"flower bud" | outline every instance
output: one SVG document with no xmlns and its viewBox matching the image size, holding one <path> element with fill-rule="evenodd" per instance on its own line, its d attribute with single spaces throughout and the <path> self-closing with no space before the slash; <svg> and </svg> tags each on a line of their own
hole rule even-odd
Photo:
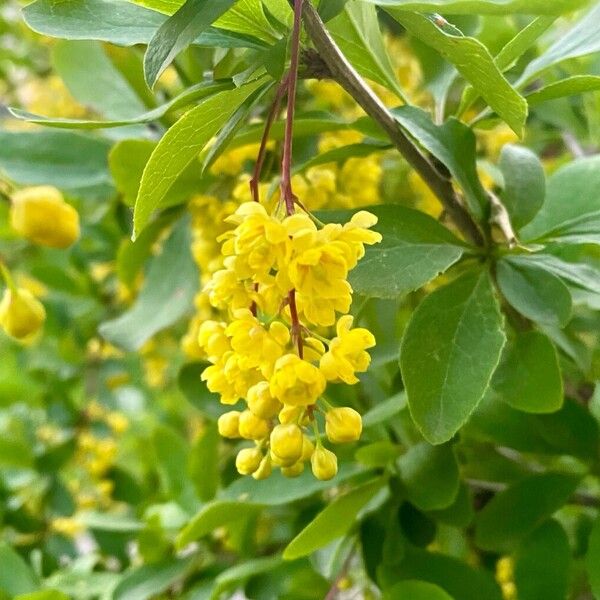
<svg viewBox="0 0 600 600">
<path fill-rule="evenodd" d="M 289 466 L 285 467 L 285 466 L 281 468 L 282 475 L 288 478 L 294 478 L 299 476 L 304 470 L 304 464 L 301 460 Z"/>
<path fill-rule="evenodd" d="M 247 448 L 243 449 L 237 454 L 236 461 L 236 467 L 239 473 L 243 475 L 250 475 L 257 471 L 261 465 L 263 458 L 261 451 L 255 447 L 253 448 Z"/>
<path fill-rule="evenodd" d="M 320 480 L 331 480 L 337 473 L 337 458 L 334 453 L 320 446 L 315 449 L 315 450 L 311 457 L 311 463 L 312 471 L 315 477 Z"/>
<path fill-rule="evenodd" d="M 0 306 L 0 325 L 8 335 L 18 340 L 25 340 L 39 331 L 42 327 L 46 317 L 44 306 L 27 290 L 23 288 L 19 288 L 14 292 L 10 289 L 5 290 Z"/>
<path fill-rule="evenodd" d="M 271 475 L 272 471 L 272 466 L 271 459 L 269 454 L 262 459 L 260 464 L 258 468 L 251 476 L 256 480 L 260 480 L 267 479 Z"/>
<path fill-rule="evenodd" d="M 341 443 L 357 441 L 360 437 L 362 430 L 362 420 L 360 414 L 355 410 L 349 407 L 331 408 L 326 414 L 326 434 L 329 440 L 333 443 Z"/>
<path fill-rule="evenodd" d="M 302 457 L 303 443 L 303 434 L 301 429 L 295 424 L 280 424 L 275 427 L 271 433 L 270 440 L 271 451 L 279 460 L 281 465 L 286 466 L 290 466 L 298 461 Z"/>
<path fill-rule="evenodd" d="M 223 437 L 233 439 L 241 437 L 239 429 L 240 412 L 236 411 L 230 411 L 220 416 L 217 423 L 219 434 Z"/>
<path fill-rule="evenodd" d="M 39 186 L 24 189 L 12 195 L 12 204 L 10 214 L 11 225 L 18 233 L 32 242 L 40 245 L 55 248 L 66 248 L 73 244 L 80 236 L 79 216 L 77 212 L 72 206 L 65 202 L 61 193 L 58 189 L 50 186 Z"/>
<path fill-rule="evenodd" d="M 303 411 L 305 410 L 304 407 L 288 406 L 284 406 L 277 416 L 281 424 L 297 423 Z"/>
<path fill-rule="evenodd" d="M 271 396 L 269 389 L 269 383 L 265 381 L 258 383 L 250 388 L 247 395 L 247 401 L 250 411 L 262 419 L 269 419 L 275 416 L 280 411 L 282 406 L 280 402 Z"/>
<path fill-rule="evenodd" d="M 269 432 L 269 425 L 267 421 L 258 417 L 248 410 L 244 410 L 239 417 L 239 433 L 242 438 L 253 440 L 260 440 L 268 436 Z"/>
<path fill-rule="evenodd" d="M 301 460 L 304 461 L 308 461 L 311 457 L 315 450 L 315 447 L 312 441 L 305 435 L 303 437 L 303 442 Z"/>
</svg>

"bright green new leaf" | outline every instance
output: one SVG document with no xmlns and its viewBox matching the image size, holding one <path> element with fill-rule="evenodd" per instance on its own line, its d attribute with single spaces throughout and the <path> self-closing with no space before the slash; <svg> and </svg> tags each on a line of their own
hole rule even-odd
<svg viewBox="0 0 600 600">
<path fill-rule="evenodd" d="M 383 41 L 380 29 L 375 6 L 359 0 L 349 0 L 340 14 L 327 23 L 327 28 L 344 54 L 361 75 L 387 88 L 396 94 L 399 98 L 403 98 L 403 94 L 400 88 Z"/>
<path fill-rule="evenodd" d="M 206 145 L 214 135 L 216 135 L 243 102 L 256 90 L 264 84 L 264 80 L 257 80 L 236 89 L 221 92 L 205 100 L 199 105 L 188 112 L 163 136 L 153 152 L 145 168 L 136 202 L 134 214 L 134 236 L 138 235 L 148 221 L 152 213 L 164 203 L 164 197 L 178 177 Z"/>
<path fill-rule="evenodd" d="M 509 303 L 524 316 L 537 322 L 560 327 L 564 326 L 570 320 L 572 309 L 572 300 L 569 290 L 559 277 L 552 273 L 526 261 L 519 263 L 514 263 L 508 258 L 497 263 L 497 279 L 500 290 Z"/>
<path fill-rule="evenodd" d="M 537 155 L 525 147 L 508 144 L 502 148 L 499 164 L 504 181 L 504 187 L 501 198 L 511 218 L 511 222 L 515 229 L 520 229 L 534 218 L 544 204 L 546 182 L 543 167 Z"/>
<path fill-rule="evenodd" d="M 528 241 L 539 240 L 566 243 L 600 243 L 600 196 L 598 192 L 600 185 L 600 156 L 592 156 L 573 161 L 557 171 L 548 179 L 545 203 L 534 219 L 521 232 L 523 239 Z"/>
<path fill-rule="evenodd" d="M 70 600 L 68 596 L 61 591 L 53 589 L 46 589 L 44 590 L 37 590 L 39 591 L 24 594 L 20 594 L 14 597 L 14 600 Z"/>
<path fill-rule="evenodd" d="M 35 592 L 39 586 L 39 580 L 31 568 L 20 555 L 5 542 L 0 542 L 0 564 L 2 567 L 0 570 L 0 592 L 2 592 L 10 597 L 20 594 L 25 594 Z"/>
<path fill-rule="evenodd" d="M 277 555 L 272 557 L 263 557 L 236 564 L 220 573 L 214 580 L 214 585 L 209 600 L 217 600 L 222 597 L 222 594 L 228 590 L 236 588 L 247 580 L 262 573 L 272 572 L 283 563 L 282 559 Z"/>
<path fill-rule="evenodd" d="M 400 473 L 400 477 L 404 485 L 408 500 L 418 508 L 425 511 L 443 509 L 451 505 L 458 493 L 459 487 L 459 479 L 458 464 L 453 448 L 450 444 L 435 446 L 423 442 L 410 448 L 397 462 Z"/>
<path fill-rule="evenodd" d="M 337 498 L 320 513 L 288 544 L 283 553 L 283 558 L 289 560 L 308 555 L 348 532 L 355 523 L 358 514 L 384 485 L 384 479 L 378 479 L 352 490 Z"/>
<path fill-rule="evenodd" d="M 150 41 L 144 59 L 144 74 L 149 86 L 153 87 L 160 76 L 178 54 L 188 46 L 217 19 L 233 6 L 236 0 L 186 0 L 185 4 L 165 22 L 160 27 Z"/>
<path fill-rule="evenodd" d="M 190 521 L 182 530 L 177 537 L 176 544 L 179 549 L 194 541 L 211 533 L 219 527 L 245 519 L 251 518 L 258 514 L 262 507 L 260 504 L 245 502 L 216 500 L 205 505 Z"/>
<path fill-rule="evenodd" d="M 190 253 L 190 239 L 187 222 L 182 220 L 164 245 L 162 253 L 151 261 L 146 278 L 144 288 L 131 308 L 115 319 L 103 323 L 99 330 L 102 336 L 117 346 L 130 350 L 139 349 L 152 335 L 175 322 L 188 312 L 197 287 L 197 270 Z"/>
<path fill-rule="evenodd" d="M 564 530 L 557 521 L 549 520 L 543 524 L 522 541 L 515 554 L 514 578 L 519 600 L 564 600 L 567 596 L 570 575 L 571 553 L 568 537 Z"/>
<path fill-rule="evenodd" d="M 600 516 L 597 518 L 589 538 L 586 559 L 586 565 L 589 579 L 592 591 L 596 597 L 600 597 L 600 570 L 598 566 L 600 563 Z"/>
<path fill-rule="evenodd" d="M 476 517 L 475 541 L 479 547 L 486 550 L 504 553 L 513 551 L 517 544 L 566 503 L 578 485 L 580 478 L 576 475 L 549 472 L 531 476 L 516 483 L 494 497 Z"/>
<path fill-rule="evenodd" d="M 543 334 L 535 331 L 521 333 L 507 346 L 503 359 L 494 375 L 492 385 L 502 399 L 514 408 L 525 412 L 536 413 L 551 413 L 560 409 L 563 402 L 563 386 L 561 373 L 556 350 L 549 338 Z"/>
<path fill-rule="evenodd" d="M 236 0 L 236 4 L 214 23 L 216 27 L 237 33 L 255 37 L 268 44 L 272 44 L 277 41 L 278 37 L 265 15 L 261 0 Z"/>
<path fill-rule="evenodd" d="M 438 289 L 425 298 L 413 314 L 401 342 L 400 365 L 407 392 L 410 411 L 415 423 L 429 442 L 439 444 L 448 441 L 466 421 L 482 398 L 499 361 L 505 338 L 502 328 L 502 319 L 489 275 L 485 272 L 466 274 L 444 287 Z"/>
<path fill-rule="evenodd" d="M 549 15 L 557 15 L 573 11 L 587 4 L 589 0 L 554 0 L 550 3 L 546 0 L 369 0 L 379 5 L 397 7 L 408 11 L 412 10 L 426 12 L 441 12 L 445 14 L 471 14 L 510 15 L 514 13 Z"/>
<path fill-rule="evenodd" d="M 402 296 L 421 287 L 436 277 L 458 261 L 465 251 L 465 247 L 452 233 L 433 218 L 421 212 L 398 205 L 389 205 L 369 208 L 379 219 L 378 224 L 373 228 L 382 234 L 383 238 L 381 243 L 368 247 L 365 254 L 351 274 L 350 281 L 355 292 L 368 296 L 388 298 Z"/>
<path fill-rule="evenodd" d="M 454 600 L 443 589 L 433 584 L 422 581 L 412 580 L 406 580 L 395 585 L 383 592 L 383 600 L 397 600 L 400 598 L 406 598 L 412 600 Z"/>
<path fill-rule="evenodd" d="M 193 447 L 190 459 L 190 470 L 192 481 L 198 495 L 202 501 L 208 501 L 213 499 L 217 491 L 219 483 L 219 436 L 216 424 L 212 424 L 207 426 Z"/>
<path fill-rule="evenodd" d="M 471 129 L 456 119 L 450 118 L 442 126 L 434 124 L 429 114 L 425 111 L 416 107 L 404 106 L 392 111 L 401 126 L 420 145 L 433 155 L 445 165 L 456 180 L 464 192 L 471 212 L 479 218 L 483 216 L 488 203 L 487 195 L 478 177 L 476 163 L 476 139 Z"/>
<path fill-rule="evenodd" d="M 530 106 L 559 98 L 576 95 L 587 92 L 597 91 L 600 90 L 600 77 L 595 75 L 575 75 L 566 79 L 549 84 L 525 96 Z"/>
<path fill-rule="evenodd" d="M 456 67 L 461 74 L 485 100 L 489 105 L 520 137 L 527 117 L 527 102 L 511 85 L 499 70 L 493 58 L 485 46 L 475 38 L 458 35 L 454 29 L 449 32 L 439 25 L 434 18 L 404 11 L 393 6 L 385 5 L 385 9 L 410 33 L 432 47 Z"/>
</svg>

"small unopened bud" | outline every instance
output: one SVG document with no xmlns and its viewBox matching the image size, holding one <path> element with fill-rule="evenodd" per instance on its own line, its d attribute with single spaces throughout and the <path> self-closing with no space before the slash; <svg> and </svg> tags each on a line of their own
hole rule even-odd
<svg viewBox="0 0 600 600">
<path fill-rule="evenodd" d="M 302 457 L 303 443 L 303 434 L 301 428 L 294 424 L 280 424 L 275 427 L 271 433 L 270 442 L 271 452 L 278 458 L 281 465 L 286 466 L 290 466 L 298 461 Z"/>
<path fill-rule="evenodd" d="M 239 433 L 242 438 L 253 440 L 260 440 L 268 436 L 269 432 L 269 426 L 268 422 L 258 417 L 248 410 L 244 410 L 239 417 Z"/>
<path fill-rule="evenodd" d="M 354 409 L 347 407 L 341 407 L 329 410 L 326 415 L 326 434 L 329 440 L 333 443 L 341 443 L 357 441 L 360 437 L 362 430 L 362 422 L 361 415 Z"/>
<path fill-rule="evenodd" d="M 240 412 L 236 411 L 230 411 L 220 416 L 217 423 L 219 434 L 223 437 L 233 439 L 240 437 L 239 426 Z"/>
<path fill-rule="evenodd" d="M 18 340 L 24 340 L 32 336 L 42 328 L 46 317 L 45 309 L 41 302 L 34 297 L 28 290 L 21 288 L 14 290 L 7 288 L 0 303 L 0 325 L 8 335 Z"/>
<path fill-rule="evenodd" d="M 318 480 L 331 480 L 337 473 L 338 468 L 337 465 L 337 458 L 334 453 L 322 447 L 317 447 L 311 457 L 311 465 L 313 473 Z"/>
<path fill-rule="evenodd" d="M 243 449 L 237 454 L 236 461 L 236 467 L 239 473 L 243 475 L 251 475 L 260 467 L 263 456 L 260 450 L 256 448 L 247 448 Z"/>
</svg>

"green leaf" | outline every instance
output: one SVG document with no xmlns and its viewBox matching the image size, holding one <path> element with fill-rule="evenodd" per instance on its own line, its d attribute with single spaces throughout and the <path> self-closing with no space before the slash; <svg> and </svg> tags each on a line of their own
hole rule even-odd
<svg viewBox="0 0 600 600">
<path fill-rule="evenodd" d="M 600 77 L 592 75 L 576 75 L 566 79 L 547 85 L 525 96 L 530 106 L 534 106 L 543 102 L 563 97 L 576 95 L 587 92 L 600 90 Z"/>
<path fill-rule="evenodd" d="M 487 195 L 481 184 L 477 173 L 476 158 L 476 139 L 471 129 L 456 119 L 450 118 L 441 126 L 435 125 L 426 111 L 413 106 L 404 106 L 392 111 L 395 117 L 405 131 L 446 166 L 459 185 L 465 193 L 471 212 L 481 219 L 488 203 Z"/>
<path fill-rule="evenodd" d="M 579 159 L 571 162 L 554 173 L 548 180 L 545 203 L 532 222 L 527 225 L 521 232 L 523 239 L 529 241 L 537 240 L 552 241 L 563 243 L 593 243 L 600 244 L 600 196 L 597 192 L 600 185 L 600 156 L 592 156 Z"/>
<path fill-rule="evenodd" d="M 35 592 L 39 587 L 39 582 L 37 577 L 30 567 L 17 552 L 12 549 L 6 542 L 0 542 L 0 563 L 3 567 L 0 570 L 0 591 L 11 597 L 20 594 L 25 594 Z"/>
<path fill-rule="evenodd" d="M 365 428 L 374 426 L 387 421 L 396 415 L 406 407 L 407 401 L 405 392 L 400 392 L 382 402 L 380 402 L 362 416 L 363 427 Z"/>
<path fill-rule="evenodd" d="M 384 485 L 385 481 L 381 479 L 377 479 L 371 482 L 356 488 L 345 494 L 336 498 L 321 512 L 288 544 L 283 553 L 283 559 L 291 560 L 308 555 L 347 533 L 355 523 L 358 514 Z"/>
<path fill-rule="evenodd" d="M 144 111 L 127 118 L 108 120 L 92 120 L 48 117 L 34 114 L 17 108 L 9 107 L 10 114 L 21 120 L 50 127 L 70 129 L 104 129 L 124 126 L 126 125 L 147 123 L 159 120 L 171 112 L 193 103 L 198 100 L 232 88 L 233 84 L 228 81 L 219 81 L 215 82 L 209 81 L 194 85 L 179 94 L 167 102 L 149 111 Z M 151 143 L 145 140 L 126 140 L 128 142 Z"/>
<path fill-rule="evenodd" d="M 517 544 L 566 503 L 575 490 L 580 480 L 577 476 L 551 472 L 533 475 L 514 484 L 504 491 L 499 493 L 481 510 L 476 519 L 475 539 L 478 546 L 485 550 L 500 552 L 511 552 Z"/>
<path fill-rule="evenodd" d="M 243 34 L 255 37 L 268 44 L 272 44 L 277 41 L 277 36 L 268 20 L 265 16 L 261 0 L 237 0 L 233 7 L 215 23 L 216 27 Z"/>
<path fill-rule="evenodd" d="M 400 365 L 407 392 L 410 411 L 415 423 L 429 442 L 438 444 L 448 441 L 466 421 L 484 395 L 494 371 L 499 361 L 505 338 L 502 328 L 502 319 L 489 276 L 485 273 L 468 273 L 446 286 L 438 289 L 424 299 L 413 314 L 401 342 Z"/>
<path fill-rule="evenodd" d="M 157 80 L 178 54 L 188 46 L 217 19 L 235 4 L 235 0 L 186 0 L 185 4 L 164 23 L 160 27 L 150 41 L 144 59 L 144 71 L 146 80 L 151 88 Z"/>
<path fill-rule="evenodd" d="M 350 282 L 355 292 L 368 296 L 386 298 L 402 296 L 421 287 L 436 277 L 458 261 L 466 250 L 461 242 L 441 224 L 431 217 L 419 211 L 398 205 L 388 205 L 377 207 L 369 207 L 369 211 L 376 215 L 379 220 L 374 229 L 382 234 L 383 238 L 381 243 L 368 247 L 365 254 L 351 274 Z M 339 213 L 322 213 L 325 220 L 349 218 Z"/>
<path fill-rule="evenodd" d="M 223 571 L 215 578 L 214 586 L 209 600 L 219 600 L 224 592 L 239 586 L 252 577 L 265 573 L 271 572 L 281 565 L 283 561 L 279 556 L 258 558 L 237 564 Z"/>
<path fill-rule="evenodd" d="M 382 6 L 394 6 L 408 11 L 439 12 L 446 14 L 471 14 L 510 15 L 514 13 L 557 15 L 573 11 L 587 4 L 589 0 L 556 0 L 549 2 L 542 0 L 368 0 Z"/>
<path fill-rule="evenodd" d="M 470 490 L 466 484 L 461 484 L 455 499 L 450 505 L 442 509 L 427 512 L 427 515 L 437 521 L 453 527 L 466 527 L 470 525 L 474 517 L 474 513 L 473 502 Z"/>
<path fill-rule="evenodd" d="M 459 479 L 458 464 L 452 445 L 448 444 L 436 446 L 423 442 L 410 448 L 397 462 L 400 473 L 400 477 L 405 487 L 406 496 L 411 503 L 421 510 L 427 511 L 443 509 L 451 505 L 456 498 L 459 490 Z"/>
<path fill-rule="evenodd" d="M 591 533 L 589 539 L 586 557 L 586 564 L 590 585 L 593 593 L 596 597 L 600 597 L 600 569 L 597 568 L 600 563 L 600 514 L 596 519 L 596 520 Z"/>
<path fill-rule="evenodd" d="M 546 190 L 546 183 L 544 169 L 536 154 L 524 147 L 508 144 L 502 148 L 499 164 L 504 181 L 504 186 L 501 198 L 511 218 L 512 225 L 518 230 L 531 221 L 543 206 Z"/>
<path fill-rule="evenodd" d="M 523 540 L 517 549 L 514 559 L 514 579 L 517 589 L 519 600 L 537 600 L 541 598 L 545 600 L 564 600 L 567 596 L 570 573 L 571 552 L 567 536 L 560 524 L 553 520 L 548 520 Z"/>
<path fill-rule="evenodd" d="M 0 439 L 0 468 L 21 468 L 25 469 L 34 467 L 34 456 L 33 451 L 29 443 L 24 439 L 12 438 L 4 434 Z"/>
<path fill-rule="evenodd" d="M 216 528 L 255 516 L 262 508 L 261 504 L 246 502 L 215 500 L 202 508 L 190 521 L 179 534 L 176 540 L 176 546 L 181 549 L 190 543 L 213 532 Z"/>
<path fill-rule="evenodd" d="M 88 136 L 71 132 L 45 131 L 0 131 L 0 167 L 13 182 L 25 185 L 53 185 L 65 190 L 82 191 L 91 191 L 97 188 L 110 189 L 111 179 L 108 167 L 107 155 L 112 143 L 102 138 Z"/>
<path fill-rule="evenodd" d="M 381 583 L 385 591 L 398 582 L 404 580 L 423 580 L 436 585 L 443 589 L 455 599 L 470 600 L 502 600 L 502 595 L 492 575 L 484 570 L 472 568 L 462 560 L 441 554 L 427 551 L 417 548 L 409 548 L 402 560 L 388 566 L 380 567 L 379 572 Z"/>
<path fill-rule="evenodd" d="M 202 501 L 209 501 L 215 497 L 219 484 L 219 436 L 217 427 L 214 423 L 206 426 L 201 436 L 194 445 L 192 451 L 190 469 L 193 483 L 197 493 Z"/>
<path fill-rule="evenodd" d="M 525 412 L 536 413 L 550 413 L 559 410 L 563 403 L 563 383 L 556 350 L 549 338 L 543 334 L 535 331 L 521 333 L 507 346 L 503 359 L 494 375 L 492 385 L 504 401 L 514 408 Z"/>
<path fill-rule="evenodd" d="M 205 415 L 213 419 L 217 418 L 222 414 L 230 410 L 230 407 L 220 403 L 220 396 L 209 391 L 205 382 L 201 381 L 201 374 L 210 363 L 204 362 L 192 362 L 184 365 L 179 372 L 178 377 L 178 387 L 188 401 Z"/>
<path fill-rule="evenodd" d="M 146 107 L 105 53 L 100 43 L 95 41 L 62 41 L 54 45 L 52 55 L 54 67 L 65 83 L 70 92 L 77 101 L 110 119 L 128 119 L 146 111 Z"/>
<path fill-rule="evenodd" d="M 159 595 L 187 575 L 193 563 L 189 560 L 170 560 L 155 564 L 149 564 L 137 567 L 127 572 L 115 589 L 111 597 L 115 600 L 146 600 Z"/>
<path fill-rule="evenodd" d="M 138 235 L 148 221 L 153 211 L 161 206 L 167 193 L 179 175 L 194 159 L 213 136 L 217 134 L 238 108 L 254 91 L 264 84 L 264 80 L 257 80 L 236 89 L 221 92 L 205 100 L 198 106 L 186 113 L 162 138 L 153 152 L 145 168 L 136 202 L 134 216 L 134 235 Z"/>
<path fill-rule="evenodd" d="M 489 105 L 518 135 L 522 136 L 524 126 L 527 116 L 527 102 L 511 85 L 501 73 L 486 47 L 475 38 L 449 33 L 440 27 L 433 18 L 405 11 L 386 4 L 385 8 L 408 32 L 432 47 L 456 67 L 459 72 L 473 87 Z"/>
<path fill-rule="evenodd" d="M 328 22 L 327 28 L 344 54 L 362 76 L 382 85 L 392 91 L 400 98 L 404 98 L 402 91 L 399 86 L 382 38 L 375 6 L 358 0 L 349 0 L 340 14 Z"/>
<path fill-rule="evenodd" d="M 151 261 L 144 287 L 134 304 L 129 310 L 116 319 L 104 322 L 99 329 L 101 335 L 115 345 L 130 350 L 137 350 L 154 334 L 174 323 L 189 312 L 198 284 L 198 274 L 190 252 L 190 237 L 187 221 L 181 221 L 164 246 L 161 254 Z"/>
<path fill-rule="evenodd" d="M 396 600 L 399 598 L 406 598 L 412 600 L 454 600 L 443 589 L 433 584 L 421 581 L 413 580 L 407 580 L 394 585 L 383 593 L 383 600 Z"/>
<path fill-rule="evenodd" d="M 515 85 L 521 87 L 547 68 L 558 64 L 566 60 L 583 56 L 600 51 L 600 32 L 597 26 L 600 15 L 600 5 L 596 5 L 589 10 L 580 20 L 576 21 L 572 28 L 565 33 L 561 32 L 557 40 L 536 59 L 529 63 L 519 80 Z"/>
<path fill-rule="evenodd" d="M 20 594 L 14 597 L 14 600 L 70 600 L 68 596 L 61 591 L 53 589 L 46 589 L 24 594 Z"/>
<path fill-rule="evenodd" d="M 563 327 L 570 320 L 572 309 L 572 302 L 571 295 L 567 287 L 559 277 L 533 264 L 529 264 L 526 260 L 518 264 L 514 264 L 509 260 L 502 260 L 497 263 L 497 279 L 500 290 L 509 303 L 518 311 L 527 318 L 537 322 L 559 327 Z"/>
</svg>

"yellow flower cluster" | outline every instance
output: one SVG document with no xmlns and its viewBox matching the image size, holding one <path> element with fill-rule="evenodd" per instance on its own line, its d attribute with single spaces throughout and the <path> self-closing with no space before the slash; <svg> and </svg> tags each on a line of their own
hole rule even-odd
<svg viewBox="0 0 600 600">
<path fill-rule="evenodd" d="M 516 600 L 517 596 L 517 592 L 514 580 L 514 560 L 509 556 L 503 556 L 496 562 L 496 579 L 501 588 L 504 600 Z"/>
<path fill-rule="evenodd" d="M 305 462 L 310 460 L 315 477 L 329 480 L 337 471 L 337 458 L 321 444 L 315 413 L 321 408 L 317 404 L 330 380 L 357 383 L 356 373 L 367 370 L 370 358 L 366 350 L 376 344 L 373 335 L 366 329 L 352 328 L 353 318 L 348 315 L 352 290 L 347 280 L 348 273 L 364 254 L 364 246 L 381 241 L 381 235 L 370 230 L 377 218 L 365 211 L 357 212 L 347 224 L 327 224 L 319 228 L 308 214 L 298 213 L 282 218 L 271 214 L 258 202 L 244 202 L 226 221 L 235 227 L 218 238 L 222 242 L 223 268 L 215 272 L 205 286 L 211 306 L 225 317 L 221 320 L 208 319 L 199 326 L 198 343 L 211 364 L 201 375 L 210 390 L 219 394 L 224 404 L 233 405 L 242 400 L 246 402 L 246 410 L 228 412 L 219 419 L 219 430 L 225 438 L 253 440 L 256 444 L 239 452 L 236 463 L 239 472 L 260 479 L 267 477 L 277 465 L 287 477 L 302 473 Z M 351 408 L 332 408 L 324 401 L 327 438 L 334 443 L 355 441 L 360 436 L 362 425 L 360 415 Z M 337 320 L 337 334 L 331 340 L 312 332 L 310 328 L 322 329 L 335 325 Z M 304 430 L 310 424 L 315 432 L 314 444 Z"/>
</svg>

